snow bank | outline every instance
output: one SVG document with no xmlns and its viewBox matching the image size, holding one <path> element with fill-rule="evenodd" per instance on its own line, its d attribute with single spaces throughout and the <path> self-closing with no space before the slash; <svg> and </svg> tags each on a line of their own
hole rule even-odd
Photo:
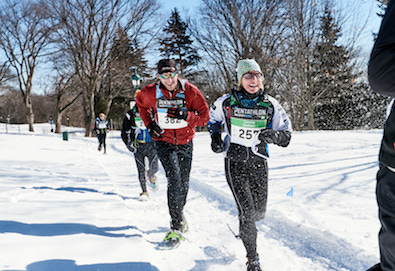
<svg viewBox="0 0 395 271">
<path fill-rule="evenodd" d="M 166 192 L 166 179 L 162 166 L 157 174 L 160 187 L 159 191 L 150 193 L 150 201 L 140 202 L 138 198 L 140 192 L 135 161 L 122 142 L 119 131 L 110 132 L 108 139 L 108 150 L 106 156 L 97 151 L 97 138 L 83 138 L 84 129 L 63 127 L 69 134 L 69 141 L 64 141 L 61 134 L 52 134 L 50 124 L 35 125 L 35 133 L 27 132 L 27 125 L 0 125 L 0 140 L 2 147 L 0 154 L 0 269 L 18 271 L 87 270 L 158 270 L 162 271 L 245 270 L 245 251 L 241 241 L 235 238 L 230 230 L 238 231 L 237 209 L 225 180 L 222 155 L 211 153 L 209 133 L 198 133 L 194 141 L 194 157 L 188 199 L 185 212 L 190 228 L 185 241 L 179 248 L 169 251 L 158 250 L 158 246 L 169 226 Z M 379 227 L 375 197 L 375 175 L 378 168 L 377 156 L 382 134 L 381 130 L 367 131 L 337 131 L 295 132 L 288 148 L 271 146 L 269 164 L 269 198 L 266 219 L 258 223 L 258 249 L 264 270 L 364 270 L 378 261 L 377 235 Z M 287 194 L 293 188 L 293 195 Z"/>
</svg>

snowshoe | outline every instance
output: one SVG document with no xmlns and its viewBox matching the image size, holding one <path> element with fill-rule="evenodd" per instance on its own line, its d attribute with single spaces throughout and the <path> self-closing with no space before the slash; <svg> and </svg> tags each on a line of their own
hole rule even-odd
<svg viewBox="0 0 395 271">
<path fill-rule="evenodd" d="M 255 259 L 248 259 L 248 262 L 246 263 L 247 267 L 247 271 L 262 271 L 262 269 L 260 267 L 259 259 L 257 258 L 253 258 Z"/>
<path fill-rule="evenodd" d="M 170 225 L 171 229 L 176 230 L 182 233 L 185 233 L 189 231 L 189 228 L 188 223 L 185 218 L 184 214 L 182 214 L 182 221 L 178 223 L 173 223 L 171 220 Z"/>
<path fill-rule="evenodd" d="M 140 195 L 139 200 L 142 201 L 148 201 L 149 199 L 149 197 L 148 192 L 142 192 Z"/>
<path fill-rule="evenodd" d="M 182 240 L 183 242 L 185 239 L 180 231 L 176 230 L 172 230 L 167 232 L 165 237 L 163 241 L 164 246 L 170 249 L 178 247 L 178 246 Z"/>
</svg>

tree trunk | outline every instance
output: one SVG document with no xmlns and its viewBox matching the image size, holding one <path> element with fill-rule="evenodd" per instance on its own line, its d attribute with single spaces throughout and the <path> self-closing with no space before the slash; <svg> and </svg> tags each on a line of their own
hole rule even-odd
<svg viewBox="0 0 395 271">
<path fill-rule="evenodd" d="M 305 108 L 301 106 L 295 102 L 291 101 L 287 101 L 290 105 L 290 116 L 293 130 L 298 131 L 303 130 L 301 129 L 305 126 L 303 125 L 305 122 Z"/>
<path fill-rule="evenodd" d="M 85 129 L 86 129 L 85 133 L 85 137 L 89 137 L 90 136 L 92 131 L 95 118 L 95 111 L 94 107 L 95 103 L 95 83 L 92 83 L 88 92 L 88 96 L 86 100 L 87 103 L 85 107 L 85 115 L 86 113 L 85 122 Z"/>
<path fill-rule="evenodd" d="M 57 102 L 56 107 L 55 120 L 56 122 L 55 133 L 60 133 L 61 131 L 61 127 L 62 121 L 61 123 L 62 118 L 61 105 L 60 103 L 62 94 L 60 93 L 62 92 L 58 91 L 57 96 Z"/>
<path fill-rule="evenodd" d="M 105 112 L 104 112 L 107 117 L 110 111 L 111 107 L 114 97 L 113 96 L 113 95 L 110 94 L 108 98 L 107 99 Z"/>
<path fill-rule="evenodd" d="M 308 130 L 315 130 L 314 115 L 314 105 L 312 104 L 308 106 L 307 110 L 308 116 L 307 114 L 308 120 Z"/>
<path fill-rule="evenodd" d="M 34 125 L 34 116 L 33 107 L 32 107 L 30 91 L 26 91 L 25 100 L 25 104 L 27 111 L 27 121 L 29 126 L 29 130 L 30 132 L 34 132 L 33 123 Z"/>
<path fill-rule="evenodd" d="M 55 119 L 56 120 L 56 124 L 55 133 L 61 133 L 62 117 L 62 113 L 59 109 L 58 111 L 57 109 Z"/>
<path fill-rule="evenodd" d="M 85 137 L 90 137 L 91 135 L 92 130 L 93 120 L 91 121 L 87 120 L 85 123 Z M 90 117 L 89 119 L 91 119 Z"/>
</svg>

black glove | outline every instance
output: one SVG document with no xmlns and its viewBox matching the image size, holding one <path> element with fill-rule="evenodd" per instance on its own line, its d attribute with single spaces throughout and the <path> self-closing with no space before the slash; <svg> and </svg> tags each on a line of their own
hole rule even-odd
<svg viewBox="0 0 395 271">
<path fill-rule="evenodd" d="M 221 137 L 221 133 L 215 132 L 211 135 L 212 143 L 211 141 L 211 145 L 212 151 L 216 153 L 220 153 L 226 150 L 226 146 Z"/>
<path fill-rule="evenodd" d="M 161 138 L 164 131 L 158 126 L 156 122 L 153 121 L 147 125 L 147 128 L 149 133 L 152 138 L 157 139 Z"/>
<path fill-rule="evenodd" d="M 137 149 L 132 142 L 128 142 L 127 147 L 130 152 L 135 153 L 137 152 Z"/>
<path fill-rule="evenodd" d="M 185 110 L 181 108 L 175 107 L 170 107 L 172 108 L 168 108 L 167 112 L 167 116 L 171 118 L 173 118 L 187 120 L 188 116 L 188 112 Z"/>
<path fill-rule="evenodd" d="M 269 144 L 274 143 L 272 144 L 277 144 L 278 140 L 278 132 L 271 129 L 268 129 L 261 131 L 258 137 L 258 138 L 261 142 Z"/>
<path fill-rule="evenodd" d="M 258 138 L 261 142 L 269 144 L 271 143 L 284 147 L 288 146 L 289 143 L 291 138 L 291 132 L 286 130 L 282 131 L 275 131 L 271 129 L 267 129 L 260 132 Z"/>
</svg>

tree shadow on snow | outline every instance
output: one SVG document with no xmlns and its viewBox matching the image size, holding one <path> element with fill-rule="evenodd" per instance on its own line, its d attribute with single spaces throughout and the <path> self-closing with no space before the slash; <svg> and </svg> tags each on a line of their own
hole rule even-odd
<svg viewBox="0 0 395 271">
<path fill-rule="evenodd" d="M 87 224 L 71 223 L 64 223 L 42 224 L 28 224 L 19 222 L 11 221 L 0 221 L 0 233 L 17 233 L 25 235 L 40 236 L 60 236 L 65 235 L 84 234 L 88 234 L 104 236 L 109 237 L 143 237 L 139 234 L 135 234 L 113 233 L 114 232 L 126 230 L 133 229 L 139 230 L 134 226 L 112 227 L 99 227 L 92 225 Z"/>
<path fill-rule="evenodd" d="M 195 260 L 196 265 L 191 269 L 188 271 L 198 271 L 205 270 L 209 269 L 210 266 L 215 265 L 224 265 L 228 266 L 229 264 L 235 260 L 235 257 L 230 256 L 223 252 L 219 249 L 215 247 L 209 246 L 203 248 L 204 254 L 211 259 L 203 260 Z"/>
<path fill-rule="evenodd" d="M 111 271 L 115 270 L 120 271 L 131 271 L 129 270 L 138 271 L 160 271 L 157 267 L 153 266 L 149 263 L 142 262 L 130 263 L 116 263 L 104 264 L 82 265 L 76 265 L 74 260 L 47 260 L 33 263 L 28 265 L 25 270 L 9 270 L 12 271 L 66 271 Z"/>
<path fill-rule="evenodd" d="M 48 190 L 63 191 L 72 192 L 83 193 L 87 192 L 94 193 L 99 193 L 105 195 L 111 195 L 118 196 L 124 200 L 131 199 L 133 198 L 123 196 L 116 193 L 110 192 L 102 192 L 95 189 L 88 188 L 74 187 L 65 187 L 55 188 L 44 186 L 40 186 L 42 187 L 32 187 L 32 189 L 39 190 Z M 22 189 L 26 189 L 28 188 L 22 187 Z"/>
<path fill-rule="evenodd" d="M 266 238 L 277 240 L 296 253 L 299 257 L 304 257 L 320 263 L 329 270 L 344 270 L 356 271 L 365 270 L 378 261 L 377 258 L 371 255 L 365 255 L 362 250 L 358 248 L 341 238 L 336 236 L 330 232 L 311 228 L 305 226 L 291 221 L 278 211 L 272 210 L 266 215 L 266 219 L 257 224 Z M 191 182 L 191 188 L 203 194 L 211 202 L 216 202 L 220 210 L 227 211 L 233 216 L 237 216 L 237 209 L 232 198 L 225 196 L 204 183 L 197 182 Z M 222 264 L 217 259 L 205 261 L 196 261 L 196 266 L 191 271 L 205 270 L 205 266 L 209 264 Z M 262 224 L 269 229 L 262 229 Z"/>
<path fill-rule="evenodd" d="M 310 228 L 300 224 L 291 221 L 284 217 L 278 212 L 272 211 L 261 224 L 265 225 L 271 229 L 265 231 L 265 237 L 280 241 L 283 245 L 288 247 L 296 253 L 300 257 L 310 258 L 314 261 L 319 262 L 329 270 L 344 270 L 356 271 L 365 270 L 378 261 L 377 258 L 371 255 L 365 255 L 362 250 L 355 247 L 351 244 L 343 239 L 338 237 L 327 231 L 322 231 Z"/>
</svg>

